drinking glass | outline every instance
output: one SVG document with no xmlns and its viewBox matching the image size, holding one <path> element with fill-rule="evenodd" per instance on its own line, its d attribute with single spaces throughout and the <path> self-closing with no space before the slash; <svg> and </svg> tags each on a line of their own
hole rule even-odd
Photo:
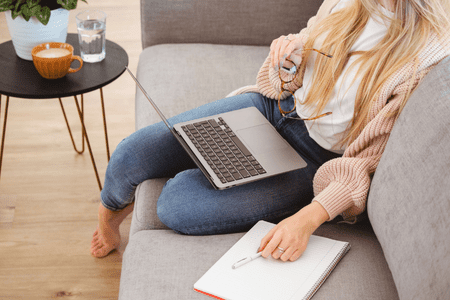
<svg viewBox="0 0 450 300">
<path fill-rule="evenodd" d="M 80 48 L 80 55 L 84 62 L 91 63 L 102 61 L 105 57 L 105 47 L 106 15 L 104 12 L 97 10 L 87 10 L 76 15 L 76 20 L 78 32 Z"/>
</svg>

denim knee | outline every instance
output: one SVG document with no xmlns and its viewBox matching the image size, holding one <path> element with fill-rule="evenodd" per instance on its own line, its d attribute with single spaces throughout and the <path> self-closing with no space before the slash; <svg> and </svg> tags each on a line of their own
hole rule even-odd
<svg viewBox="0 0 450 300">
<path fill-rule="evenodd" d="M 183 197 L 181 193 L 179 193 L 177 189 L 170 188 L 177 185 L 175 183 L 180 175 L 181 174 L 177 174 L 174 178 L 170 179 L 165 185 L 158 199 L 157 206 L 157 215 L 161 222 L 171 229 L 179 233 L 183 234 L 187 234 L 186 230 L 186 220 L 187 216 L 190 212 L 183 209 L 184 205 L 179 205 L 184 202 L 181 198 Z"/>
<path fill-rule="evenodd" d="M 189 234 L 186 230 L 186 226 L 184 226 L 182 221 L 181 220 L 177 215 L 177 213 L 175 213 L 174 206 L 170 205 L 170 203 L 166 203 L 166 201 L 162 200 L 165 203 L 162 205 L 159 204 L 161 199 L 161 196 L 158 201 L 157 210 L 157 215 L 160 221 L 165 225 L 176 232 L 182 234 Z"/>
<path fill-rule="evenodd" d="M 132 152 L 133 148 L 132 146 L 128 145 L 128 139 L 126 138 L 121 141 L 117 146 L 110 159 L 107 169 L 107 175 L 112 176 L 116 180 L 120 178 L 122 181 L 126 176 L 127 170 L 131 167 L 130 161 L 132 161 L 132 156 L 133 156 Z"/>
<path fill-rule="evenodd" d="M 134 193 L 136 185 L 132 183 L 130 178 L 127 175 L 127 169 L 129 169 L 129 162 L 131 158 L 130 148 L 127 144 L 126 138 L 118 144 L 109 161 L 105 175 L 105 181 L 104 186 L 101 192 L 101 200 L 104 206 L 111 210 L 117 211 L 122 209 L 134 200 Z"/>
<path fill-rule="evenodd" d="M 187 234 L 197 234 L 204 225 L 205 221 L 203 215 L 206 208 L 199 200 L 205 197 L 210 197 L 207 192 L 211 189 L 214 190 L 206 178 L 199 169 L 189 169 L 179 173 L 173 178 L 168 181 L 164 187 L 159 197 L 157 205 L 157 214 L 161 222 L 178 233 Z"/>
</svg>

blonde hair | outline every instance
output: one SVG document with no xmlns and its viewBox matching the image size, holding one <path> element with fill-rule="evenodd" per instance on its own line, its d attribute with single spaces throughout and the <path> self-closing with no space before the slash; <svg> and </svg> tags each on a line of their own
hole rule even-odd
<svg viewBox="0 0 450 300">
<path fill-rule="evenodd" d="M 356 96 L 354 116 L 339 146 L 347 145 L 354 141 L 369 121 L 369 114 L 371 106 L 385 81 L 408 62 L 415 61 L 415 70 L 419 62 L 416 58 L 425 45 L 431 33 L 434 32 L 443 37 L 450 28 L 449 14 L 450 10 L 450 0 L 394 0 L 395 14 L 391 20 L 381 12 L 377 0 L 354 0 L 351 4 L 327 17 L 316 26 L 305 45 L 305 48 L 313 48 L 315 44 L 319 44 L 322 52 L 333 54 L 333 59 L 318 55 L 316 59 L 312 80 L 312 87 L 301 103 L 307 106 L 315 107 L 314 114 L 317 115 L 321 113 L 327 104 L 338 79 L 342 73 L 349 58 L 353 55 L 359 55 L 350 68 L 359 65 L 356 77 L 362 78 Z M 372 50 L 364 52 L 353 52 L 349 51 L 362 32 L 371 15 L 375 14 L 390 22 L 386 35 Z M 397 114 L 401 112 L 412 90 L 411 87 Z M 305 51 L 303 62 L 307 61 L 311 51 Z M 305 62 L 301 68 L 305 68 Z"/>
</svg>

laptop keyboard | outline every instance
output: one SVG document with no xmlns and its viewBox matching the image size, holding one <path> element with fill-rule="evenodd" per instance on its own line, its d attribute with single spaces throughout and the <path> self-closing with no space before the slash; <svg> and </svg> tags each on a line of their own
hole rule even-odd
<svg viewBox="0 0 450 300">
<path fill-rule="evenodd" d="M 232 182 L 260 175 L 267 173 L 236 135 L 229 127 L 221 117 L 217 120 L 213 119 L 182 126 L 183 130 L 218 177 L 222 183 Z"/>
</svg>

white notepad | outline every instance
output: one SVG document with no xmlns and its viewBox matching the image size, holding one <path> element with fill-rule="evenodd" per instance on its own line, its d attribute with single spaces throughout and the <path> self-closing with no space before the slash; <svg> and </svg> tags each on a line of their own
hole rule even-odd
<svg viewBox="0 0 450 300">
<path fill-rule="evenodd" d="M 255 300 L 310 299 L 325 280 L 340 260 L 350 248 L 349 243 L 313 235 L 310 238 L 307 248 L 300 258 L 294 262 L 277 260 L 270 257 L 266 259 L 262 257 L 248 263 L 236 269 L 232 269 L 232 265 L 239 260 L 256 253 L 262 239 L 276 224 L 260 221 L 247 233 L 206 272 L 194 285 L 194 290 L 218 299 L 247 300 Z"/>
</svg>

